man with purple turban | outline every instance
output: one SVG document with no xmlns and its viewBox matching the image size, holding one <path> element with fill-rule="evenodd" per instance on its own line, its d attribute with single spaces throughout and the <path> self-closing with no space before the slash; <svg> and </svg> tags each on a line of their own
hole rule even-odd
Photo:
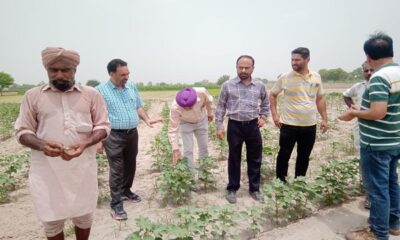
<svg viewBox="0 0 400 240">
<path fill-rule="evenodd" d="M 29 90 L 23 97 L 19 115 L 15 125 L 17 139 L 21 144 L 31 148 L 29 183 L 35 208 L 39 219 L 42 223 L 47 239 L 56 240 L 64 239 L 63 228 L 66 219 L 71 219 L 75 226 L 76 240 L 88 240 L 98 197 L 96 150 L 96 144 L 107 137 L 110 129 L 106 106 L 102 97 L 94 88 L 85 86 L 75 83 L 74 75 L 81 58 L 77 52 L 60 48 L 47 48 L 42 51 L 42 59 L 49 78 L 49 83 Z"/>
<path fill-rule="evenodd" d="M 212 97 L 204 87 L 197 88 L 192 88 L 184 88 L 177 93 L 170 110 L 170 119 L 168 127 L 168 135 L 173 151 L 172 160 L 174 165 L 176 164 L 177 160 L 181 158 L 181 154 L 178 143 L 178 131 L 180 128 L 184 152 L 184 157 L 188 160 L 188 164 L 193 173 L 194 172 L 193 153 L 193 136 L 196 136 L 199 152 L 199 158 L 205 158 L 208 154 L 208 121 L 212 121 L 214 117 L 212 111 Z"/>
</svg>

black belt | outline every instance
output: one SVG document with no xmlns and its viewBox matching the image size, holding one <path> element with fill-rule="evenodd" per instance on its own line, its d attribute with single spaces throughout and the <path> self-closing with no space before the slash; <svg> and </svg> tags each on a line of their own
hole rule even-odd
<svg viewBox="0 0 400 240">
<path fill-rule="evenodd" d="M 255 118 L 255 119 L 248 121 L 238 121 L 231 119 L 228 120 L 230 121 L 244 125 L 246 125 L 256 123 L 258 122 L 258 118 Z"/>
<path fill-rule="evenodd" d="M 135 129 L 137 128 L 134 128 L 130 129 L 112 129 L 110 130 L 116 132 L 120 133 L 124 133 L 129 134 L 137 130 Z"/>
</svg>

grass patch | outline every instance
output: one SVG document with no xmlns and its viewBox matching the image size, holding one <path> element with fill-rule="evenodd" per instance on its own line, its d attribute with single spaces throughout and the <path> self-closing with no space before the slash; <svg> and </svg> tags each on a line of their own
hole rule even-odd
<svg viewBox="0 0 400 240">
<path fill-rule="evenodd" d="M 0 103 L 21 103 L 22 99 L 22 95 L 2 95 L 4 96 L 0 96 Z M 0 107 L 1 109 L 1 105 Z"/>
</svg>

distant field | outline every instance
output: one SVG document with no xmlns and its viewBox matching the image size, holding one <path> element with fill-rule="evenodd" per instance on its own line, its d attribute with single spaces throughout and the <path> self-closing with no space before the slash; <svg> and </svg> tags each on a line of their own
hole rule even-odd
<svg viewBox="0 0 400 240">
<path fill-rule="evenodd" d="M 0 103 L 20 103 L 22 99 L 22 95 L 14 95 L 10 96 L 0 96 Z"/>
<path fill-rule="evenodd" d="M 166 90 L 164 91 L 144 91 L 140 92 L 141 96 L 146 99 L 172 99 L 178 91 L 170 90 Z M 354 83 L 334 83 L 336 84 L 328 83 L 324 83 L 323 85 L 324 89 L 328 92 L 341 92 L 345 89 L 351 86 Z M 23 96 L 19 95 L 13 95 L 11 96 L 0 96 L 0 103 L 12 102 L 16 103 L 14 102 L 20 103 Z M 209 93 L 213 96 L 218 96 L 220 91 L 220 89 L 208 89 Z M 274 83 L 272 82 L 271 82 L 267 84 L 267 90 L 271 89 Z"/>
</svg>

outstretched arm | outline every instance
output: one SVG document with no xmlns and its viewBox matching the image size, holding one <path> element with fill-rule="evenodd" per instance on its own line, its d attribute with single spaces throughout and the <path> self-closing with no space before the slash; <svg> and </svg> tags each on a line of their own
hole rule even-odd
<svg viewBox="0 0 400 240">
<path fill-rule="evenodd" d="M 154 123 L 162 122 L 162 119 L 161 118 L 155 119 L 150 119 L 148 115 L 144 109 L 145 108 L 141 107 L 137 109 L 138 114 L 141 119 L 146 123 L 146 125 L 152 128 Z"/>
</svg>

